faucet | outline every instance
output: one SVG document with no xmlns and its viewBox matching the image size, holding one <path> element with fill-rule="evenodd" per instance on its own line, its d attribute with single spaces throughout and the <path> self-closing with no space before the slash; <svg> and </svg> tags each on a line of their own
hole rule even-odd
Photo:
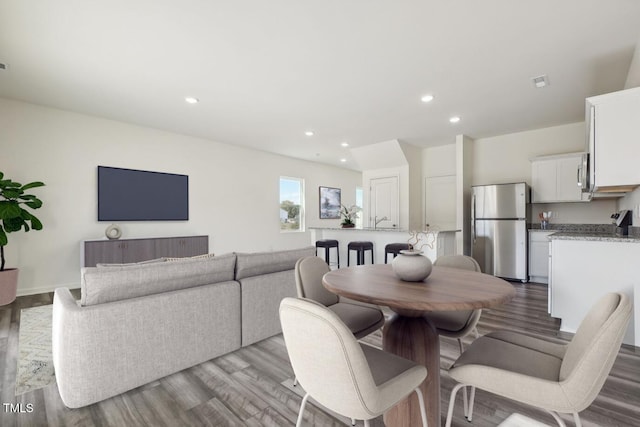
<svg viewBox="0 0 640 427">
<path fill-rule="evenodd" d="M 375 225 L 374 223 L 374 229 L 376 229 L 378 224 L 383 221 L 389 219 L 385 216 L 384 216 L 378 220 L 378 218 L 376 215 L 374 218 Z"/>
</svg>

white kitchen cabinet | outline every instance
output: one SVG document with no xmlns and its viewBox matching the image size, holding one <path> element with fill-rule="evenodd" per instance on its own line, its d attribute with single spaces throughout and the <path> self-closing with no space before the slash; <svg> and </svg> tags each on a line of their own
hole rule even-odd
<svg viewBox="0 0 640 427">
<path fill-rule="evenodd" d="M 592 240 L 565 240 L 551 236 L 551 249 L 552 257 L 549 286 L 551 293 L 551 315 L 561 319 L 561 330 L 574 333 L 589 310 L 605 293 L 618 292 L 624 293 L 633 300 L 634 296 L 634 288 L 639 282 L 637 262 L 640 257 L 640 242 L 622 239 L 618 241 L 614 239 Z M 624 339 L 624 343 L 639 346 L 640 342 L 636 341 L 635 330 L 640 328 L 640 307 L 636 307 Z"/>
<path fill-rule="evenodd" d="M 590 171 L 591 186 L 594 191 L 613 190 L 624 190 L 640 184 L 640 169 L 637 162 L 640 157 L 640 103 L 640 88 L 634 88 L 589 98 L 586 99 L 587 121 L 589 132 Z"/>
<path fill-rule="evenodd" d="M 529 232 L 529 279 L 531 282 L 542 283 L 548 283 L 549 269 L 549 236 L 556 231 L 542 231 L 536 230 Z"/>
<path fill-rule="evenodd" d="M 578 185 L 579 175 L 579 169 L 581 165 L 583 153 L 570 153 L 558 155 L 537 157 L 531 160 L 532 164 L 532 203 L 569 202 L 576 202 L 583 201 L 582 191 Z"/>
</svg>

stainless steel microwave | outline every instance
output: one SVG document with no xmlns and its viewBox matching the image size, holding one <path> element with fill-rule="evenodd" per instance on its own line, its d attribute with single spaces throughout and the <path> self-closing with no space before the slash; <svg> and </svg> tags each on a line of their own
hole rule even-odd
<svg viewBox="0 0 640 427">
<path fill-rule="evenodd" d="M 589 153 L 584 153 L 578 170 L 578 185 L 582 190 L 583 193 L 593 193 L 593 181 L 590 176 L 591 172 L 590 167 L 590 157 Z"/>
</svg>

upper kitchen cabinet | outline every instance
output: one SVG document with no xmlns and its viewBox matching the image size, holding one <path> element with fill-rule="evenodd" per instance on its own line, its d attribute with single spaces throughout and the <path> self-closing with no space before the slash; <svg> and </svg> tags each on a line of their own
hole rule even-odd
<svg viewBox="0 0 640 427">
<path fill-rule="evenodd" d="M 576 202 L 583 201 L 582 191 L 579 183 L 583 153 L 569 153 L 565 154 L 538 157 L 531 160 L 532 164 L 532 203 L 571 202 Z"/>
<path fill-rule="evenodd" d="M 586 99 L 586 118 L 587 122 L 589 159 L 587 178 L 587 187 L 590 192 L 620 192 L 629 191 L 640 184 L 640 169 L 637 162 L 640 157 L 640 87 L 593 97 Z"/>
</svg>

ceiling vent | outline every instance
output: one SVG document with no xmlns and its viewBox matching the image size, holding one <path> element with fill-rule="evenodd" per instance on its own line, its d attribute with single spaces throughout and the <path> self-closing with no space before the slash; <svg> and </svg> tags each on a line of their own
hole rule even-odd
<svg viewBox="0 0 640 427">
<path fill-rule="evenodd" d="M 532 78 L 533 85 L 537 88 L 543 88 L 549 85 L 548 76 L 546 75 L 542 75 L 537 77 Z"/>
</svg>

